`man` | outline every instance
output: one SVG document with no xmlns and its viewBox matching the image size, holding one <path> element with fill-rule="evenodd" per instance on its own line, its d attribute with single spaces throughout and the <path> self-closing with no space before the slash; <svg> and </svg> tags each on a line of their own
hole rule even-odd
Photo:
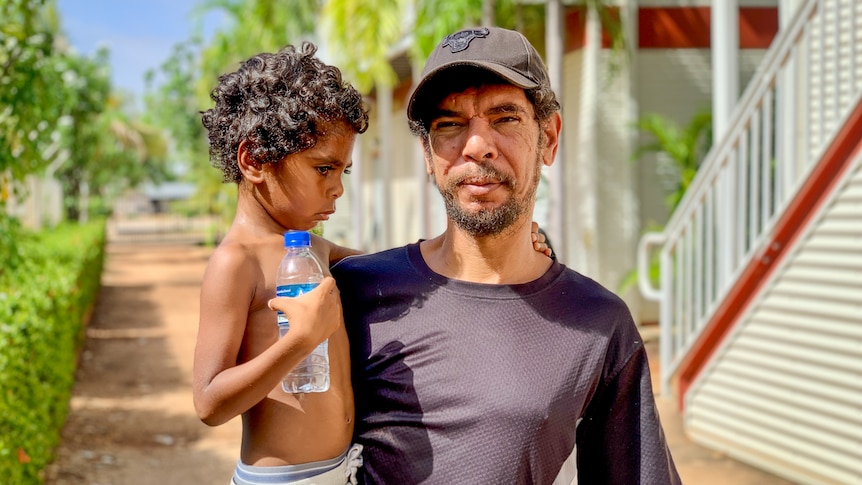
<svg viewBox="0 0 862 485">
<path fill-rule="evenodd" d="M 624 302 L 595 282 L 534 251 L 530 244 L 531 219 L 542 166 L 553 163 L 563 122 L 542 60 L 526 38 L 517 32 L 496 28 L 462 30 L 446 37 L 431 55 L 407 108 L 411 129 L 422 141 L 427 171 L 444 197 L 449 224 L 441 236 L 373 255 L 347 258 L 331 269 L 341 291 L 350 344 L 357 412 L 355 440 L 364 446 L 365 466 L 360 472 L 365 483 L 505 484 L 556 483 L 607 484 L 671 484 L 680 483 L 657 416 L 644 346 Z"/>
</svg>

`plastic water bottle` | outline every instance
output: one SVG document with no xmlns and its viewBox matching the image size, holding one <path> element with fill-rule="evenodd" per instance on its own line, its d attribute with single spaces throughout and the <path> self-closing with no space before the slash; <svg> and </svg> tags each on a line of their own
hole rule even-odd
<svg viewBox="0 0 862 485">
<path fill-rule="evenodd" d="M 295 297 L 310 291 L 319 285 L 323 278 L 321 266 L 310 250 L 310 234 L 305 231 L 289 231 L 284 234 L 284 246 L 287 251 L 278 268 L 276 276 L 276 292 L 278 297 Z M 325 340 L 304 360 L 284 377 L 282 384 L 283 390 L 288 393 L 326 392 L 330 386 L 328 340 Z M 279 311 L 277 317 L 280 339 L 289 331 L 289 323 L 285 314 Z"/>
</svg>

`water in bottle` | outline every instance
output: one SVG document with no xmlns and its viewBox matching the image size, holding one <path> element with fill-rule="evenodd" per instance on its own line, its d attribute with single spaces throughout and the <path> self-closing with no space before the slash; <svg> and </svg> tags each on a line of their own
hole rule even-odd
<svg viewBox="0 0 862 485">
<path fill-rule="evenodd" d="M 323 273 L 320 265 L 310 250 L 310 234 L 305 231 L 289 231 L 284 234 L 284 245 L 286 253 L 278 269 L 276 277 L 276 292 L 278 297 L 295 297 L 312 290 L 322 281 Z M 326 392 L 329 388 L 330 382 L 328 347 L 328 340 L 325 340 L 305 359 L 284 377 L 282 385 L 284 391 L 290 393 Z M 277 319 L 280 339 L 289 331 L 289 323 L 283 312 L 278 312 Z"/>
</svg>

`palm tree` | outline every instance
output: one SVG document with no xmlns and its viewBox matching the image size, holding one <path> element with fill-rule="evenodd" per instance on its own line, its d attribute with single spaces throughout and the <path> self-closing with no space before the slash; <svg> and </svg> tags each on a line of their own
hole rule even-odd
<svg viewBox="0 0 862 485">
<path fill-rule="evenodd" d="M 674 179 L 674 187 L 664 200 L 668 209 L 671 214 L 680 202 L 712 144 L 712 113 L 707 109 L 695 114 L 686 125 L 681 125 L 662 115 L 655 113 L 644 114 L 635 124 L 638 129 L 652 136 L 652 141 L 640 146 L 632 155 L 633 160 L 640 160 L 647 154 L 659 154 L 659 163 L 667 163 Z M 619 286 L 618 291 L 623 293 L 636 284 L 639 277 L 637 268 L 626 274 Z M 658 254 L 652 254 L 649 266 L 649 278 L 654 286 L 658 284 L 660 276 Z M 646 228 L 650 232 L 662 230 L 661 225 Z"/>
<path fill-rule="evenodd" d="M 313 37 L 320 12 L 319 2 L 312 0 L 204 0 L 195 12 L 199 15 L 214 11 L 221 11 L 227 18 L 227 28 L 216 32 L 208 45 L 204 47 L 201 56 L 201 69 L 202 75 L 198 84 L 198 99 L 207 104 L 209 91 L 215 79 L 221 74 L 235 69 L 240 62 L 260 52 L 275 52 L 289 43 L 297 43 L 300 39 Z"/>
<path fill-rule="evenodd" d="M 671 162 L 671 169 L 676 180 L 674 190 L 666 197 L 666 205 L 671 212 L 676 208 L 694 177 L 699 166 L 712 144 L 712 115 L 710 111 L 700 111 L 683 127 L 666 117 L 656 113 L 649 113 L 637 120 L 636 127 L 640 130 L 652 135 L 653 141 L 643 145 L 636 150 L 632 157 L 635 161 L 641 159 L 644 155 L 652 153 L 659 154 Z"/>
</svg>

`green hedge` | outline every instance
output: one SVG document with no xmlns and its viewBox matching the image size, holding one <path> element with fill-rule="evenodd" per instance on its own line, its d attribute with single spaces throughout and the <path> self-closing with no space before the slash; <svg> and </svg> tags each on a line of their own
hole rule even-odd
<svg viewBox="0 0 862 485">
<path fill-rule="evenodd" d="M 0 237 L 0 255 L 5 263 L 0 271 L 0 474 L 3 483 L 38 484 L 43 482 L 40 472 L 50 462 L 68 411 L 68 406 L 78 355 L 84 337 L 84 322 L 98 292 L 104 257 L 105 233 L 103 220 L 83 225 L 63 225 L 55 229 L 36 234 L 19 229 L 7 219 L 2 227 L 7 237 Z"/>
</svg>

